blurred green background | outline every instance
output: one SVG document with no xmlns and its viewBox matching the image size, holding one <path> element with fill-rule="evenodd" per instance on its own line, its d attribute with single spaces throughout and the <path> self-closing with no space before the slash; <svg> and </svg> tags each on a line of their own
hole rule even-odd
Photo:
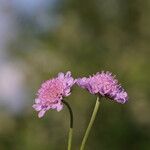
<svg viewBox="0 0 150 150">
<path fill-rule="evenodd" d="M 37 90 L 42 82 L 54 76 L 59 72 L 72 71 L 73 77 L 87 76 L 102 70 L 108 70 L 114 73 L 127 91 L 129 95 L 129 102 L 123 105 L 108 101 L 103 101 L 93 128 L 87 143 L 86 150 L 150 150 L 150 0 L 82 0 L 35 0 L 0 0 L 0 150 L 66 150 L 67 146 L 67 139 L 69 123 L 68 120 L 68 111 L 66 108 L 59 112 L 52 110 L 47 112 L 45 116 L 41 119 L 37 118 L 37 113 L 32 108 Z M 90 94 L 86 91 L 75 86 L 71 95 L 67 100 L 73 108 L 75 120 L 74 133 L 73 150 L 78 150 L 83 135 L 86 128 L 95 103 L 96 97 Z"/>
</svg>

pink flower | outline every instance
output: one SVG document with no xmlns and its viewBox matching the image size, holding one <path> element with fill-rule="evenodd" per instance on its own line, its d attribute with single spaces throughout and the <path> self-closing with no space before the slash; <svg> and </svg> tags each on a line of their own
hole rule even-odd
<svg viewBox="0 0 150 150">
<path fill-rule="evenodd" d="M 119 103 L 124 103 L 128 100 L 128 96 L 127 94 L 121 86 L 122 85 L 118 84 L 118 79 L 117 81 L 113 75 L 109 72 L 101 72 L 96 74 L 91 77 L 91 76 L 88 78 L 85 77 L 77 79 L 77 84 L 82 88 L 86 89 L 92 94 L 99 94 L 100 96 L 104 96 L 109 98 Z"/>
<path fill-rule="evenodd" d="M 71 73 L 69 70 L 66 74 L 62 73 L 59 73 L 57 77 L 46 81 L 42 84 L 39 90 L 38 89 L 37 98 L 35 100 L 35 104 L 32 106 L 35 110 L 39 112 L 38 115 L 39 118 L 43 117 L 46 111 L 50 109 L 56 109 L 58 111 L 62 110 L 63 106 L 62 101 L 63 98 L 69 96 L 71 93 L 71 88 L 75 82 L 75 81 L 71 75 Z"/>
</svg>

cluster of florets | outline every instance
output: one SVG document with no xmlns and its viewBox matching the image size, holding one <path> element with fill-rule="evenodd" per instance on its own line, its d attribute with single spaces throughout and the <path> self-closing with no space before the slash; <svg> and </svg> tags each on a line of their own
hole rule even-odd
<svg viewBox="0 0 150 150">
<path fill-rule="evenodd" d="M 75 81 L 71 76 L 71 72 L 68 71 L 66 74 L 63 73 L 59 73 L 57 77 L 52 79 L 48 80 L 42 84 L 40 89 L 38 90 L 37 97 L 35 100 L 35 104 L 33 106 L 34 109 L 39 112 L 38 116 L 41 117 L 44 115 L 47 110 L 52 109 L 56 109 L 58 111 L 62 110 L 63 106 L 62 103 L 62 99 L 65 97 L 69 96 L 71 91 L 71 88 L 75 82 Z"/>
<path fill-rule="evenodd" d="M 118 84 L 118 80 L 115 79 L 115 76 L 111 76 L 113 75 L 109 72 L 101 72 L 103 73 L 98 73 L 88 78 L 85 77 L 77 79 L 77 84 L 81 87 L 86 89 L 92 94 L 99 94 L 101 96 L 107 97 L 118 102 L 119 103 L 125 103 L 128 99 L 128 98 L 127 94 L 121 86 L 122 85 Z"/>
</svg>

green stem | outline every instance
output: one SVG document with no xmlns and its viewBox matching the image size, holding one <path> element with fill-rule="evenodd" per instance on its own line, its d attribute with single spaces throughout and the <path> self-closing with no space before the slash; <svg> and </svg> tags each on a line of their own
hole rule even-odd
<svg viewBox="0 0 150 150">
<path fill-rule="evenodd" d="M 100 104 L 100 101 L 98 96 L 96 102 L 92 115 L 92 116 L 90 120 L 89 124 L 87 128 L 84 136 L 81 144 L 80 150 L 84 150 L 85 145 L 88 138 L 89 134 L 94 122 L 99 108 Z"/>
<path fill-rule="evenodd" d="M 71 150 L 72 141 L 73 129 L 74 128 L 70 128 L 69 130 L 69 134 L 68 145 L 68 150 Z"/>
<path fill-rule="evenodd" d="M 70 117 L 70 126 L 69 131 L 68 144 L 68 150 L 71 150 L 72 141 L 73 131 L 73 113 L 71 108 L 69 104 L 69 103 L 64 100 L 62 102 L 66 105 L 69 111 Z"/>
</svg>

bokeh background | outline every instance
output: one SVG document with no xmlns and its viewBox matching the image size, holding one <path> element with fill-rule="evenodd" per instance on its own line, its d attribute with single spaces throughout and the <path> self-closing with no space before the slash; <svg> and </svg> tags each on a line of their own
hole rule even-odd
<svg viewBox="0 0 150 150">
<path fill-rule="evenodd" d="M 54 0 L 0 0 L 0 150 L 65 150 L 67 146 L 67 139 L 69 123 L 68 120 L 68 110 L 65 108 L 59 113 L 53 110 L 47 112 L 44 118 L 39 119 L 36 112 L 32 108 L 37 90 L 42 82 L 54 76 L 59 72 L 72 71 L 73 77 L 87 76 L 102 70 L 108 70 L 114 73 L 127 91 L 129 95 L 129 102 L 124 105 L 118 104 L 107 100 L 103 101 L 86 147 L 87 150 L 150 150 L 150 1 L 148 0 Z M 90 94 L 86 91 L 75 86 L 71 95 L 67 100 L 73 108 L 75 119 L 73 149 L 78 150 L 80 143 L 94 106 L 96 97 Z"/>
</svg>

